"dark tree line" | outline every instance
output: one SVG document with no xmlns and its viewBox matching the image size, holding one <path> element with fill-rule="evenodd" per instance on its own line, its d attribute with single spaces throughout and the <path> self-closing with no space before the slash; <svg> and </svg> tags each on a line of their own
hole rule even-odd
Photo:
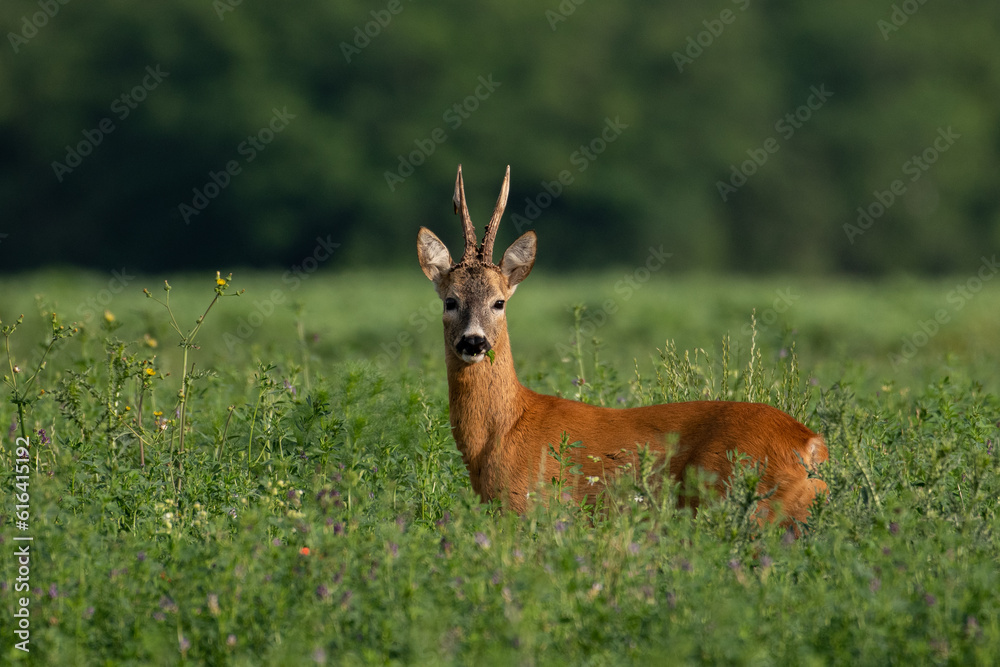
<svg viewBox="0 0 1000 667">
<path fill-rule="evenodd" d="M 572 268 L 641 263 L 652 245 L 670 251 L 669 270 L 848 272 L 961 272 L 973 269 L 1000 244 L 1000 202 L 996 195 L 1000 122 L 1000 6 L 981 0 L 957 4 L 849 0 L 826 7 L 800 0 L 643 3 L 551 2 L 423 3 L 410 0 L 274 3 L 192 0 L 155 4 L 41 1 L 4 2 L 0 10 L 5 42 L 0 59 L 0 266 L 10 271 L 51 263 L 135 269 L 291 266 L 311 253 L 319 236 L 340 244 L 329 265 L 412 263 L 416 227 L 429 224 L 454 243 L 461 235 L 449 207 L 455 168 L 461 161 L 476 223 L 491 211 L 505 166 L 512 167 L 511 197 L 499 244 L 528 228 L 537 228 L 548 264 Z"/>
</svg>

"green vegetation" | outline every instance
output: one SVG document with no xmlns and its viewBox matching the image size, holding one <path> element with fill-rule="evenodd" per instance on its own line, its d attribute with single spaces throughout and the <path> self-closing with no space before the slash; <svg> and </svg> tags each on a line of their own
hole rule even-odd
<svg viewBox="0 0 1000 667">
<path fill-rule="evenodd" d="M 309 251 L 318 235 L 344 245 L 337 266 L 411 262 L 412 229 L 445 216 L 457 163 L 463 163 L 475 220 L 492 203 L 505 165 L 512 164 L 510 213 L 515 224 L 543 231 L 543 243 L 564 248 L 551 260 L 568 268 L 640 261 L 651 244 L 673 253 L 669 270 L 791 271 L 805 274 L 971 272 L 984 249 L 1000 244 L 1000 204 L 995 196 L 1000 122 L 994 91 L 1000 78 L 1000 58 L 990 57 L 1000 6 L 990 0 L 948 2 L 844 0 L 825 8 L 804 0 L 643 3 L 509 0 L 503 3 L 300 0 L 294 4 L 191 0 L 135 5 L 113 0 L 59 3 L 13 0 L 0 4 L 4 41 L 0 79 L 0 208 L 5 214 L 0 263 L 6 270 L 35 268 L 41 260 L 109 269 L 156 270 L 230 265 L 289 266 Z M 514 238 L 509 224 L 499 242 Z"/>
<path fill-rule="evenodd" d="M 631 271 L 572 278 L 535 275 L 510 303 L 511 335 L 520 375 L 533 388 L 611 405 L 632 405 L 694 397 L 765 398 L 827 435 L 832 459 L 821 470 L 832 496 L 816 506 L 808 534 L 796 541 L 774 526 L 758 531 L 749 520 L 756 470 L 744 467 L 728 496 L 693 517 L 639 478 L 614 489 L 601 516 L 558 502 L 513 517 L 476 501 L 449 431 L 439 321 L 430 286 L 415 269 L 404 275 L 367 273 L 313 274 L 293 287 L 274 274 L 237 275 L 223 286 L 209 274 L 171 279 L 170 312 L 142 295 L 142 287 L 163 301 L 162 281 L 137 277 L 112 295 L 107 277 L 47 273 L 0 281 L 0 315 L 6 328 L 25 312 L 10 340 L 0 444 L 3 489 L 15 489 L 15 441 L 22 427 L 30 438 L 30 529 L 15 531 L 12 500 L 2 506 L 4 556 L 0 560 L 0 656 L 13 663 L 30 657 L 12 647 L 17 571 L 14 536 L 31 535 L 31 664 L 747 664 L 988 664 L 1000 651 L 1000 532 L 1000 405 L 995 340 L 1000 292 L 988 285 L 956 310 L 947 297 L 964 279 L 876 284 L 769 280 L 740 281 L 654 276 L 629 293 L 616 287 Z M 890 360 L 938 311 L 951 315 L 903 364 Z M 756 308 L 757 335 L 751 355 L 751 312 Z M 722 373 L 726 333 L 730 373 Z"/>
</svg>

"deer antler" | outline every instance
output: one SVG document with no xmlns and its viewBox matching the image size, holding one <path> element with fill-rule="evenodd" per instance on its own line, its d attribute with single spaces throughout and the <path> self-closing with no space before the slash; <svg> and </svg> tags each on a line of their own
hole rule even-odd
<svg viewBox="0 0 1000 667">
<path fill-rule="evenodd" d="M 480 253 L 480 259 L 485 262 L 492 264 L 494 242 L 500 221 L 505 208 L 509 192 L 510 166 L 508 165 L 495 208 L 490 221 L 486 229 L 483 244 Z"/>
<path fill-rule="evenodd" d="M 461 214 L 464 234 L 465 244 L 464 252 L 460 263 L 476 259 L 477 247 L 477 242 L 474 227 L 469 214 L 464 189 L 464 184 L 461 164 L 458 168 L 455 189 L 453 199 L 455 214 Z"/>
</svg>

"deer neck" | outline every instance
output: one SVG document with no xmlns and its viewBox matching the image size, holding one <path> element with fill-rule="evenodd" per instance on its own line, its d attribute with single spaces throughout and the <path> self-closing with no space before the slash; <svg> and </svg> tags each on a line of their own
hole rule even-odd
<svg viewBox="0 0 1000 667">
<path fill-rule="evenodd" d="M 507 332 L 505 328 L 493 344 L 494 359 L 492 363 L 487 359 L 471 365 L 461 360 L 451 347 L 447 345 L 446 360 L 448 375 L 450 418 L 453 436 L 467 466 L 475 489 L 483 496 L 479 480 L 483 467 L 493 451 L 502 445 L 508 433 L 520 417 L 524 407 L 518 396 L 523 389 L 516 376 Z"/>
</svg>

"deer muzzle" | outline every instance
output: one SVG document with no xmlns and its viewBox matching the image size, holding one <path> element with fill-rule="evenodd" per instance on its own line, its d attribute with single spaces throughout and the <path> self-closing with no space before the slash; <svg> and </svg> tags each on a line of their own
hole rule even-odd
<svg viewBox="0 0 1000 667">
<path fill-rule="evenodd" d="M 485 357 L 485 353 L 491 349 L 490 344 L 484 336 L 474 334 L 462 336 L 456 344 L 456 350 L 463 360 L 469 363 L 476 363 L 480 361 Z"/>
</svg>

